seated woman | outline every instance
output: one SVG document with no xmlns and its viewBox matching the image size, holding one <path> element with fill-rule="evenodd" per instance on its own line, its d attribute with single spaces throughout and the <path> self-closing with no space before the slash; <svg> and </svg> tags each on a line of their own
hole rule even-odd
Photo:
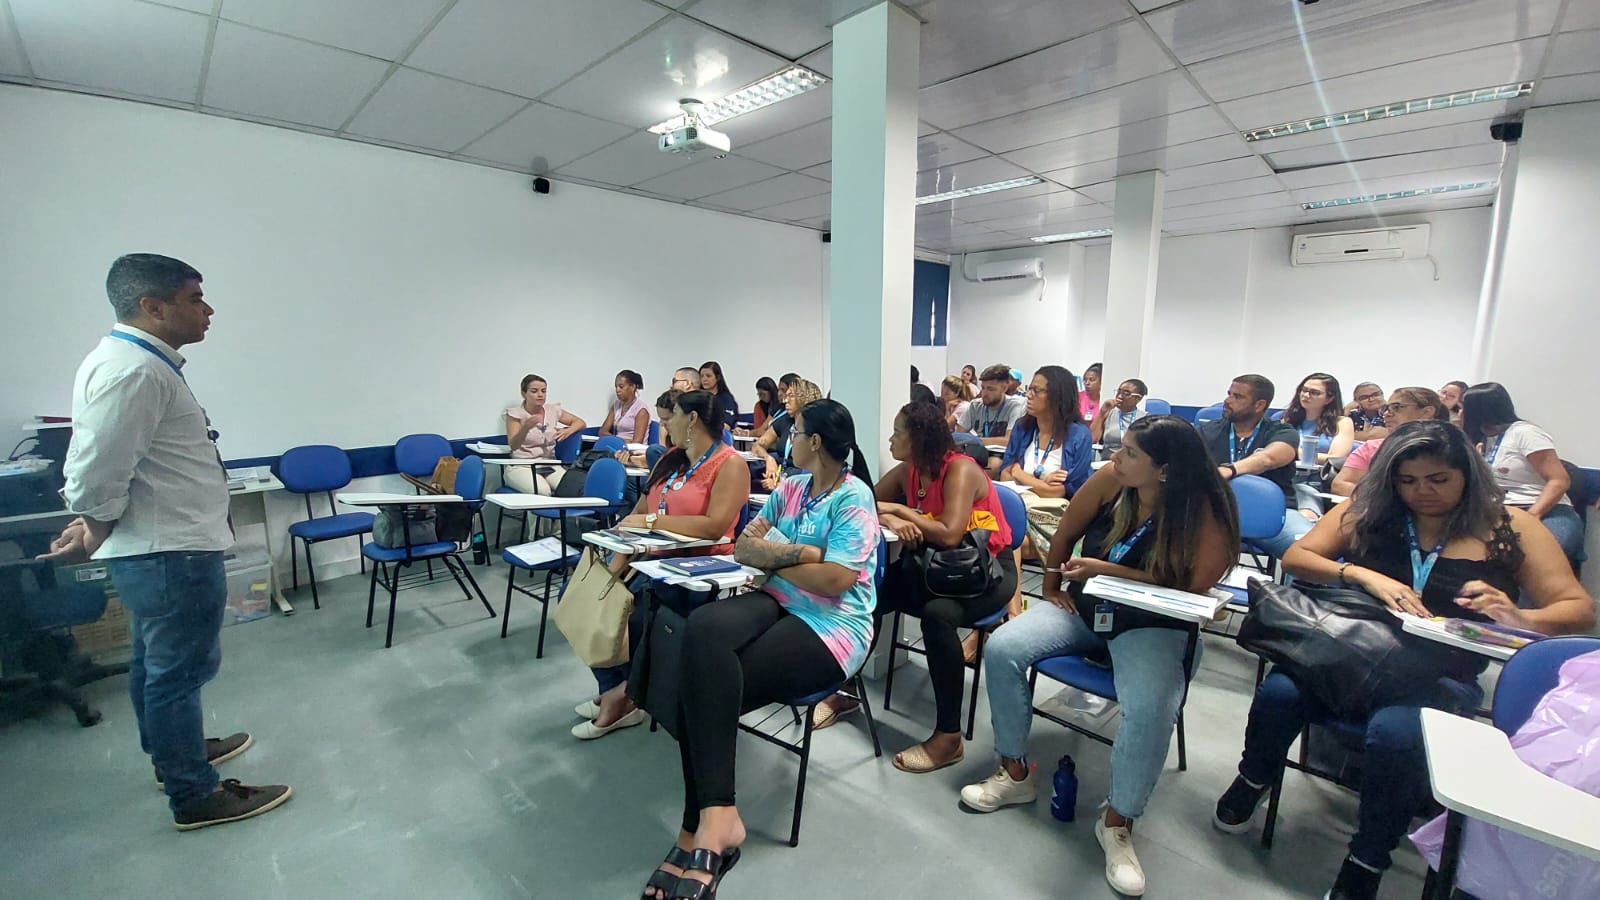
<svg viewBox="0 0 1600 900">
<path fill-rule="evenodd" d="M 657 419 L 659 423 L 660 443 L 651 445 L 640 451 L 624 450 L 617 451 L 614 455 L 624 466 L 642 468 L 653 468 L 655 463 L 673 446 L 669 426 L 675 401 L 683 392 L 676 390 L 668 390 L 659 395 L 655 402 Z"/>
<path fill-rule="evenodd" d="M 555 445 L 561 440 L 585 428 L 586 424 L 580 417 L 547 400 L 548 385 L 544 377 L 530 373 L 521 380 L 522 403 L 505 410 L 505 426 L 512 459 L 536 459 L 554 457 Z M 549 494 L 564 472 L 558 466 L 536 474 L 532 466 L 509 466 L 502 469 L 503 483 L 522 493 Z"/>
<path fill-rule="evenodd" d="M 1103 364 L 1099 362 L 1094 362 L 1085 370 L 1083 376 L 1083 388 L 1078 394 L 1078 403 L 1080 418 L 1084 422 L 1092 421 L 1099 413 L 1101 398 L 1101 381 L 1103 370 Z"/>
<path fill-rule="evenodd" d="M 1446 407 L 1439 395 L 1430 389 L 1419 387 L 1405 387 L 1395 390 L 1383 408 L 1383 422 L 1387 432 L 1411 421 L 1426 420 L 1448 421 Z M 1330 488 L 1329 492 L 1350 497 L 1369 470 L 1373 459 L 1382 446 L 1384 437 L 1366 441 L 1355 448 L 1345 460 Z"/>
<path fill-rule="evenodd" d="M 731 538 L 741 512 L 749 499 L 749 473 L 736 451 L 721 440 L 723 425 L 721 407 L 709 392 L 691 391 L 677 397 L 670 421 L 670 438 L 675 448 L 663 456 L 650 475 L 643 493 L 630 515 L 618 522 L 620 527 L 659 529 L 692 538 L 705 539 Z M 571 730 L 575 737 L 589 741 L 616 730 L 640 724 L 646 717 L 625 694 L 630 667 L 626 664 L 593 669 L 599 692 L 596 699 L 579 705 L 576 710 L 585 720 Z M 636 603 L 628 632 L 631 660 L 645 627 L 645 603 Z M 612 559 L 612 570 L 620 575 L 627 567 L 629 557 L 619 554 Z M 691 555 L 715 550 L 709 547 L 688 551 Z M 636 595 L 644 589 L 637 579 L 633 585 Z"/>
<path fill-rule="evenodd" d="M 1107 881 L 1121 893 L 1138 896 L 1146 883 L 1131 841 L 1131 823 L 1142 814 L 1163 768 L 1175 723 L 1197 660 L 1185 670 L 1188 630 L 1181 622 L 1083 596 L 1083 582 L 1096 575 L 1109 575 L 1195 592 L 1211 589 L 1233 564 L 1240 538 L 1236 504 L 1192 425 L 1175 416 L 1145 416 L 1130 426 L 1111 464 L 1096 472 L 1077 494 L 1050 543 L 1044 586 L 1044 600 L 998 628 L 986 645 L 985 672 L 999 767 L 990 778 L 961 789 L 961 804 L 980 813 L 1035 800 L 1038 788 L 1025 754 L 1032 719 L 1029 668 L 1041 659 L 1068 654 L 1110 656 L 1122 720 L 1111 751 L 1110 790 L 1094 831 L 1105 853 Z M 1083 542 L 1082 556 L 1071 556 L 1080 538 Z M 1110 612 L 1109 625 L 1096 624 L 1104 612 Z M 1062 591 L 1063 571 L 1071 586 Z"/>
<path fill-rule="evenodd" d="M 1001 610 L 1016 591 L 1017 572 L 1009 546 L 1012 535 L 993 484 L 978 463 L 957 451 L 938 405 L 912 403 L 903 407 L 895 418 L 889 449 L 897 463 L 875 487 L 880 524 L 894 532 L 903 544 L 899 562 L 887 568 L 875 613 L 877 621 L 898 610 L 920 617 L 927 662 L 937 710 L 937 722 L 931 738 L 894 756 L 895 767 L 910 773 L 930 772 L 957 762 L 964 756 L 960 722 L 965 668 L 958 631 Z M 997 561 L 1003 576 L 986 595 L 970 601 L 928 594 L 922 577 L 906 563 L 924 547 L 955 548 L 974 528 L 987 532 L 987 548 Z M 856 705 L 837 694 L 817 707 L 814 716 L 815 727 L 826 727 Z"/>
<path fill-rule="evenodd" d="M 1333 375 L 1318 372 L 1311 374 L 1302 379 L 1280 421 L 1299 430 L 1302 437 L 1313 436 L 1317 441 L 1317 463 L 1324 463 L 1331 459 L 1341 459 L 1349 455 L 1355 439 L 1355 431 L 1352 417 L 1342 414 L 1343 400 L 1339 383 Z"/>
<path fill-rule="evenodd" d="M 700 388 L 714 394 L 723 410 L 723 420 L 730 428 L 739 417 L 739 404 L 729 388 L 720 365 L 717 361 L 708 361 L 700 366 Z"/>
<path fill-rule="evenodd" d="M 879 529 L 869 471 L 856 441 L 854 422 L 842 404 L 824 399 L 808 403 L 796 416 L 794 458 L 803 473 L 782 482 L 741 535 L 734 551 L 737 561 L 770 573 L 762 589 L 701 607 L 689 616 L 684 642 L 682 733 L 679 738 L 685 792 L 684 813 L 676 844 L 647 886 L 646 897 L 709 897 L 720 878 L 736 861 L 747 833 L 735 804 L 735 758 L 738 718 L 744 712 L 837 686 L 861 668 L 872 639 Z"/>
<path fill-rule="evenodd" d="M 1133 423 L 1148 414 L 1139 405 L 1148 393 L 1147 385 L 1141 379 L 1129 379 L 1119 386 L 1113 402 L 1102 404 L 1089 426 L 1092 440 L 1102 445 L 1102 458 L 1108 458 L 1122 446 L 1122 436 Z"/>
<path fill-rule="evenodd" d="M 1446 383 L 1438 392 L 1448 412 L 1448 420 L 1459 428 L 1461 424 L 1461 397 L 1470 386 L 1464 381 L 1452 381 Z"/>
<path fill-rule="evenodd" d="M 1344 584 L 1366 591 L 1392 610 L 1419 615 L 1486 620 L 1545 634 L 1582 633 L 1595 624 L 1595 604 L 1562 561 L 1560 547 L 1539 521 L 1519 508 L 1507 506 L 1489 468 L 1460 431 L 1442 421 L 1411 421 L 1392 430 L 1351 502 L 1337 506 L 1282 556 L 1283 568 L 1296 579 L 1321 584 Z M 1420 706 L 1470 714 L 1482 698 L 1477 678 L 1488 662 L 1481 656 L 1460 650 L 1443 661 L 1435 681 L 1418 680 L 1408 700 L 1374 710 L 1367 720 L 1357 829 L 1329 897 L 1341 900 L 1374 898 L 1391 853 L 1431 795 L 1420 727 Z M 1308 722 L 1326 712 L 1286 671 L 1276 668 L 1258 687 L 1248 718 L 1239 775 L 1216 805 L 1214 825 L 1233 834 L 1248 830 L 1253 813 L 1283 770 L 1286 752 Z"/>
<path fill-rule="evenodd" d="M 960 379 L 969 389 L 974 397 L 979 387 L 978 383 L 977 371 L 973 365 L 969 364 L 962 367 L 960 375 Z"/>
<path fill-rule="evenodd" d="M 1377 383 L 1363 382 L 1354 387 L 1353 400 L 1345 409 L 1345 414 L 1351 419 L 1355 441 L 1369 441 L 1381 439 L 1387 434 L 1388 428 L 1384 423 L 1384 395 Z"/>
<path fill-rule="evenodd" d="M 975 395 L 972 386 L 964 382 L 961 378 L 951 375 L 941 380 L 939 399 L 945 410 L 947 423 L 953 432 L 960 429 L 959 422 L 966 413 Z"/>
<path fill-rule="evenodd" d="M 764 376 L 758 380 L 755 386 L 758 398 L 752 410 L 752 426 L 748 429 L 737 429 L 736 433 L 748 435 L 758 435 L 764 432 L 772 417 L 783 411 L 784 408 L 778 384 L 769 377 Z"/>
<path fill-rule="evenodd" d="M 623 370 L 617 374 L 614 385 L 616 399 L 610 404 L 607 416 L 599 430 L 601 436 L 615 435 L 627 443 L 643 443 L 648 436 L 649 412 L 646 402 L 640 394 L 644 386 L 642 376 L 632 370 Z"/>
<path fill-rule="evenodd" d="M 793 470 L 791 433 L 795 414 L 807 404 L 822 398 L 820 389 L 814 384 L 804 379 L 798 379 L 784 394 L 785 412 L 772 421 L 772 427 L 758 439 L 751 451 L 765 463 L 762 485 L 768 491 L 775 489 L 787 470 Z"/>
<path fill-rule="evenodd" d="M 1506 494 L 1505 505 L 1523 509 L 1542 521 L 1553 534 L 1569 560 L 1576 564 L 1584 560 L 1584 521 L 1567 496 L 1572 482 L 1549 434 L 1535 424 L 1520 419 L 1507 390 L 1500 383 L 1486 382 L 1471 386 L 1462 396 L 1462 428 L 1470 440 L 1478 445 L 1493 474 L 1496 484 Z"/>
</svg>

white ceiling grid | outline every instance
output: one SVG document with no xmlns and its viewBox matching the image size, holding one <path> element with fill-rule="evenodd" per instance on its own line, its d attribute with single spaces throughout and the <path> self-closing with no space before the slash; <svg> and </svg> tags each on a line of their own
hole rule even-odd
<svg viewBox="0 0 1600 900">
<path fill-rule="evenodd" d="M 1109 227 L 1117 175 L 1157 168 L 1166 170 L 1165 229 L 1180 234 L 1489 204 L 1492 189 L 1307 213 L 1300 203 L 1499 177 L 1501 149 L 1487 134 L 1490 121 L 1529 107 L 1600 99 L 1600 4 L 1591 0 L 1337 0 L 1306 5 L 1290 0 L 910 0 L 923 22 L 917 191 L 920 196 L 1030 174 L 1045 179 L 1037 185 L 918 207 L 918 247 L 950 253 L 1024 245 L 1037 234 Z M 647 127 L 672 115 L 683 95 L 713 99 L 795 62 L 831 75 L 831 27 L 870 0 L 183 0 L 0 0 L 0 81 L 108 95 L 277 125 L 815 228 L 829 227 L 831 85 L 723 123 L 735 152 L 721 160 L 662 154 Z M 1246 143 L 1239 132 L 1284 121 L 1523 80 L 1537 82 L 1532 96 Z"/>
</svg>

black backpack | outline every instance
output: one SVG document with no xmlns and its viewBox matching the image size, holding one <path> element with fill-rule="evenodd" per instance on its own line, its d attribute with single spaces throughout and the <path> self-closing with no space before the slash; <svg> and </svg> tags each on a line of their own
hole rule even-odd
<svg viewBox="0 0 1600 900">
<path fill-rule="evenodd" d="M 583 452 L 567 470 L 552 491 L 553 496 L 567 498 L 583 496 L 588 472 L 597 461 L 614 457 L 614 453 L 592 449 Z M 601 516 L 590 514 L 577 514 L 569 512 L 566 518 L 566 526 L 562 536 L 563 543 L 577 548 L 583 546 L 582 534 L 607 527 Z"/>
</svg>

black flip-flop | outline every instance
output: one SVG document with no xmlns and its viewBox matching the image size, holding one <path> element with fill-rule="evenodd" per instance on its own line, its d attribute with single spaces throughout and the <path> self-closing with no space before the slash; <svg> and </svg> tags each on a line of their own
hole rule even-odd
<svg viewBox="0 0 1600 900">
<path fill-rule="evenodd" d="M 741 849 L 736 847 L 719 854 L 705 848 L 696 848 L 690 855 L 690 863 L 683 868 L 686 873 L 693 871 L 706 872 L 712 876 L 710 882 L 703 882 L 692 878 L 680 877 L 669 900 L 714 900 L 722 878 L 736 865 L 741 855 Z"/>
<path fill-rule="evenodd" d="M 650 876 L 641 895 L 641 900 L 661 900 L 668 897 L 671 891 L 675 889 L 680 876 L 667 872 L 659 866 Z M 662 865 L 672 865 L 683 871 L 687 870 L 692 861 L 690 852 L 682 849 L 675 844 L 667 855 Z M 659 891 L 659 895 L 651 895 L 652 890 Z"/>
</svg>

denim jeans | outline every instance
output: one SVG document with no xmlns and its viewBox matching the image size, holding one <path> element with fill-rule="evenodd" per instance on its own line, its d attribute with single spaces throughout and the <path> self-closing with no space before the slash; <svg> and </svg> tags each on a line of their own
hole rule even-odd
<svg viewBox="0 0 1600 900">
<path fill-rule="evenodd" d="M 1418 705 L 1384 707 L 1373 712 L 1365 723 L 1357 831 L 1349 844 L 1349 855 L 1376 870 L 1390 866 L 1390 855 L 1431 793 L 1420 724 L 1420 706 L 1429 706 L 1453 712 L 1475 708 L 1483 695 L 1477 685 L 1441 678 L 1436 685 L 1424 686 L 1418 692 Z M 1249 713 L 1239 774 L 1253 784 L 1271 784 L 1281 775 L 1289 747 L 1308 722 L 1329 720 L 1329 714 L 1315 699 L 1303 693 L 1291 676 L 1275 670 L 1259 685 Z"/>
<path fill-rule="evenodd" d="M 1573 562 L 1583 562 L 1586 557 L 1584 549 L 1585 525 L 1583 515 L 1570 504 L 1563 503 L 1553 506 L 1542 518 L 1542 522 L 1555 537 L 1567 558 Z"/>
<path fill-rule="evenodd" d="M 1264 539 L 1255 539 L 1249 542 L 1260 547 L 1272 557 L 1280 559 L 1298 538 L 1309 532 L 1315 523 L 1301 514 L 1297 508 L 1287 508 L 1284 526 L 1276 536 Z"/>
<path fill-rule="evenodd" d="M 1163 768 L 1186 688 L 1182 665 L 1188 634 L 1180 629 L 1142 628 L 1125 631 L 1108 642 L 1089 628 L 1080 616 L 1043 600 L 998 628 L 985 644 L 984 654 L 985 674 L 997 753 L 1006 758 L 1025 760 L 1025 747 L 1032 720 L 1032 696 L 1028 684 L 1028 668 L 1040 659 L 1109 649 L 1122 720 L 1112 746 L 1109 803 L 1118 813 L 1133 819 L 1141 815 Z M 1198 642 L 1191 674 L 1198 665 L 1200 650 Z"/>
<path fill-rule="evenodd" d="M 129 689 L 138 724 L 141 746 L 161 772 L 172 810 L 207 796 L 216 789 L 219 777 L 207 760 L 201 704 L 201 687 L 217 674 L 221 659 L 220 635 L 227 598 L 223 553 L 178 551 L 107 560 L 110 576 L 131 620 L 132 654 L 129 666 Z"/>
</svg>

